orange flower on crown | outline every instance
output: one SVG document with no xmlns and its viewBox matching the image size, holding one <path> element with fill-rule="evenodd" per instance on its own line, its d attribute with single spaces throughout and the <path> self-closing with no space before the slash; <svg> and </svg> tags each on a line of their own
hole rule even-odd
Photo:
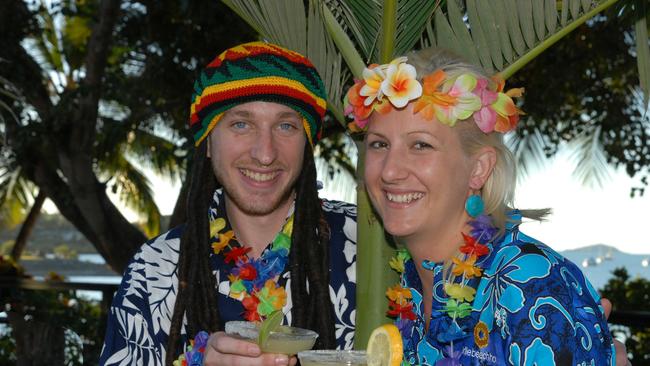
<svg viewBox="0 0 650 366">
<path fill-rule="evenodd" d="M 437 70 L 433 73 L 428 75 L 423 78 L 423 94 L 414 106 L 413 113 L 422 113 L 424 118 L 428 120 L 432 120 L 436 113 L 436 109 L 442 107 L 447 107 L 455 105 L 457 101 L 456 98 L 439 90 L 446 79 L 448 74 L 441 70 Z"/>
<path fill-rule="evenodd" d="M 494 130 L 500 132 L 506 132 L 515 128 L 519 119 L 519 115 L 524 113 L 516 107 L 512 98 L 521 97 L 525 89 L 521 88 L 514 88 L 509 90 L 504 93 L 503 90 L 505 86 L 505 81 L 501 79 L 492 79 L 496 82 L 497 86 L 496 90 L 498 94 L 496 101 L 492 105 L 492 107 L 496 113 L 496 122 Z"/>
</svg>

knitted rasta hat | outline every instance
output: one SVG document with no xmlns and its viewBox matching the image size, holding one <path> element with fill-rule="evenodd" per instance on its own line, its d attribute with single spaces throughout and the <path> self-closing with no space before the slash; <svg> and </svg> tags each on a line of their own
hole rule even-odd
<svg viewBox="0 0 650 366">
<path fill-rule="evenodd" d="M 322 81 L 317 71 L 307 58 L 297 53 L 276 45 L 260 42 L 252 42 L 233 47 L 220 54 L 201 72 L 195 83 L 190 116 L 190 126 L 196 146 L 205 138 L 227 110 L 239 104 L 256 101 L 276 102 L 288 106 L 302 115 L 304 128 L 309 141 L 312 146 L 321 138 L 322 120 L 326 110 L 326 92 Z"/>
</svg>

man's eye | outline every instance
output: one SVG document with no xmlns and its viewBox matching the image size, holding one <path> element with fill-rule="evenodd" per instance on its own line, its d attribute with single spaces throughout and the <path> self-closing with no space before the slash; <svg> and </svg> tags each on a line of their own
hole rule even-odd
<svg viewBox="0 0 650 366">
<path fill-rule="evenodd" d="M 279 125 L 279 129 L 285 131 L 289 131 L 297 128 L 292 123 L 284 122 L 286 123 L 282 123 Z"/>
<path fill-rule="evenodd" d="M 236 129 L 243 129 L 247 127 L 247 123 L 242 121 L 235 121 L 237 122 L 233 122 L 231 126 Z"/>
</svg>

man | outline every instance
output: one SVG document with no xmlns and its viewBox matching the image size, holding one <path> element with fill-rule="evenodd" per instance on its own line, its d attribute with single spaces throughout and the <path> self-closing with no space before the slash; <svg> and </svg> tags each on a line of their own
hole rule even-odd
<svg viewBox="0 0 650 366">
<path fill-rule="evenodd" d="M 296 362 L 285 355 L 262 354 L 257 346 L 225 336 L 219 332 L 229 320 L 260 320 L 276 310 L 282 310 L 288 324 L 315 330 L 319 333 L 318 346 L 325 348 L 351 348 L 354 325 L 356 209 L 351 205 L 318 199 L 313 147 L 319 137 L 326 107 L 324 86 L 316 70 L 304 56 L 274 45 L 255 42 L 234 47 L 222 53 L 201 73 L 195 85 L 190 122 L 196 146 L 191 176 L 187 223 L 144 244 L 127 269 L 110 311 L 107 334 L 99 364 L 171 364 L 197 332 L 203 330 L 213 334 L 205 353 L 205 364 L 285 364 Z"/>
</svg>

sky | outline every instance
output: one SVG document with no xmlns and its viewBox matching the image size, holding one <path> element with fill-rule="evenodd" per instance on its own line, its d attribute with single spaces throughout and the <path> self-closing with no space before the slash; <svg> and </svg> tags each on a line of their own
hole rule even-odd
<svg viewBox="0 0 650 366">
<path fill-rule="evenodd" d="M 522 231 L 559 251 L 597 244 L 611 245 L 625 252 L 637 254 L 650 254 L 650 237 L 643 230 L 650 225 L 650 188 L 644 197 L 629 198 L 630 188 L 639 185 L 638 179 L 629 177 L 621 170 L 611 172 L 609 180 L 605 182 L 603 187 L 585 187 L 572 175 L 573 167 L 566 152 L 562 153 L 518 183 L 515 204 L 519 208 L 550 208 L 554 211 L 545 223 L 527 222 L 522 225 Z M 354 181 L 349 176 L 343 175 L 332 180 L 324 176 L 323 162 L 317 162 L 319 177 L 325 187 L 319 192 L 323 197 L 351 202 L 355 201 Z M 152 183 L 155 188 L 155 199 L 163 215 L 171 214 L 180 187 L 153 175 Z M 49 212 L 55 211 L 54 205 L 47 203 L 45 209 Z M 131 220 L 137 219 L 133 213 L 127 212 L 126 216 Z"/>
</svg>

